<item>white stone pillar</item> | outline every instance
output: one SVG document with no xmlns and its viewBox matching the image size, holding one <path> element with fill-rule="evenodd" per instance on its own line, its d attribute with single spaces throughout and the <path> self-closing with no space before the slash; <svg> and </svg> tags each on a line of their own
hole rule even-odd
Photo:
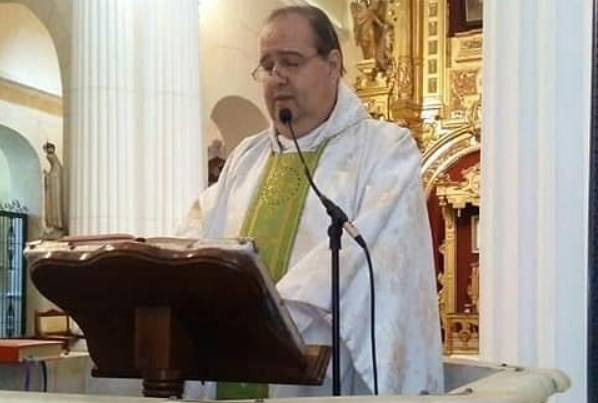
<svg viewBox="0 0 598 403">
<path fill-rule="evenodd" d="M 103 233 L 116 231 L 135 232 L 134 219 L 135 210 L 138 200 L 135 190 L 137 153 L 135 147 L 136 122 L 135 43 L 135 2 L 131 0 L 98 0 L 94 1 L 76 0 L 73 4 L 73 35 L 71 101 L 71 125 L 70 208 L 69 230 L 71 234 Z"/>
<path fill-rule="evenodd" d="M 558 398 L 559 402 L 584 402 L 586 392 L 586 340 L 587 206 L 592 0 L 579 0 L 564 2 L 557 0 L 487 0 L 484 5 L 484 82 L 482 147 L 481 278 L 480 338 L 482 359 L 524 365 L 561 368 L 573 379 L 572 391 Z"/>
<path fill-rule="evenodd" d="M 146 234 L 172 234 L 187 212 L 201 185 L 200 178 L 199 154 L 203 152 L 202 148 L 203 142 L 200 137 L 199 66 L 199 17 L 197 0 L 153 0 L 144 2 L 143 35 L 143 59 L 142 68 L 144 72 L 143 107 L 144 141 L 139 145 L 142 151 L 144 175 L 142 192 L 146 200 L 144 213 L 140 218 Z"/>
<path fill-rule="evenodd" d="M 172 234 L 203 182 L 201 139 L 199 128 L 198 3 L 193 0 L 75 0 L 73 6 L 73 35 L 71 105 L 71 119 L 70 234 L 88 234 L 114 232 L 126 232 L 144 236 Z"/>
</svg>

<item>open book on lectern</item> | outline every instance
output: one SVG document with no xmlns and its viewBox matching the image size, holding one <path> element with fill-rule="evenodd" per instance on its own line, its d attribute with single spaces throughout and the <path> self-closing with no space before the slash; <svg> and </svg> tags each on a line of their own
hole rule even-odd
<svg viewBox="0 0 598 403">
<path fill-rule="evenodd" d="M 305 345 L 286 307 L 257 252 L 254 242 L 249 239 L 198 240 L 178 238 L 157 238 L 141 239 L 126 235 L 63 238 L 60 242 L 42 241 L 29 244 L 25 253 L 31 269 L 33 282 L 43 294 L 75 319 L 86 336 L 88 348 L 95 365 L 94 374 L 98 376 L 147 378 L 148 373 L 162 370 L 179 372 L 183 379 L 305 384 L 320 384 L 324 377 L 330 356 L 330 347 Z"/>
</svg>

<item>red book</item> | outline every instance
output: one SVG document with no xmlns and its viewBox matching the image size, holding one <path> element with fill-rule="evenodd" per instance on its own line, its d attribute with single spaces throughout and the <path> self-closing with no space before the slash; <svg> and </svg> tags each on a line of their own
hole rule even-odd
<svg viewBox="0 0 598 403">
<path fill-rule="evenodd" d="M 15 363 L 30 360 L 44 360 L 48 359 L 59 358 L 63 351 L 63 342 L 59 341 L 28 339 L 0 339 L 0 363 Z"/>
</svg>

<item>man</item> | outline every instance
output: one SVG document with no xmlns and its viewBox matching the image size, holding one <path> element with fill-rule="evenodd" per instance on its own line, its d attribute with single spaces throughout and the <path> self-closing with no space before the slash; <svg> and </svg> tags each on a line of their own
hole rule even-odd
<svg viewBox="0 0 598 403">
<path fill-rule="evenodd" d="M 340 80 L 343 70 L 343 59 L 337 36 L 327 16 L 316 7 L 288 7 L 275 10 L 267 19 L 259 40 L 259 64 L 253 73 L 255 79 L 263 82 L 264 97 L 273 124 L 270 128 L 243 141 L 230 155 L 218 182 L 202 194 L 190 212 L 184 234 L 211 238 L 255 236 L 261 254 L 305 341 L 309 344 L 330 344 L 330 254 L 327 235 L 329 219 L 322 205 L 307 185 L 292 142 L 290 129 L 277 118 L 282 108 L 292 111 L 292 124 L 317 184 L 324 194 L 341 206 L 360 231 L 371 249 L 375 270 L 379 386 L 381 394 L 439 392 L 443 390 L 439 324 L 428 220 L 421 186 L 419 153 L 408 131 L 393 125 L 371 119 L 359 100 Z M 363 252 L 350 238 L 344 237 L 341 255 L 341 375 L 344 394 L 368 394 L 373 388 L 369 331 L 370 318 L 368 272 Z M 276 396 L 301 396 L 331 394 L 331 382 L 328 377 L 323 387 L 277 386 L 270 391 Z"/>
</svg>

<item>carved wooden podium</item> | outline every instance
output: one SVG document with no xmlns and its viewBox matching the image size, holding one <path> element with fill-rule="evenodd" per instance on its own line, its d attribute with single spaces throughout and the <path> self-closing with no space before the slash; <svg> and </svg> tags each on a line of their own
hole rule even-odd
<svg viewBox="0 0 598 403">
<path fill-rule="evenodd" d="M 316 385 L 322 383 L 330 356 L 330 348 L 326 346 L 305 346 L 287 310 L 257 255 L 253 242 L 246 240 L 201 241 L 174 239 L 137 240 L 123 236 L 109 239 L 93 238 L 73 239 L 62 242 L 43 242 L 29 245 L 26 252 L 32 271 L 32 280 L 43 294 L 75 319 L 86 336 L 89 352 L 95 364 L 94 376 L 107 377 L 143 378 L 143 395 L 157 397 L 182 396 L 184 380 L 205 380 Z"/>
</svg>

